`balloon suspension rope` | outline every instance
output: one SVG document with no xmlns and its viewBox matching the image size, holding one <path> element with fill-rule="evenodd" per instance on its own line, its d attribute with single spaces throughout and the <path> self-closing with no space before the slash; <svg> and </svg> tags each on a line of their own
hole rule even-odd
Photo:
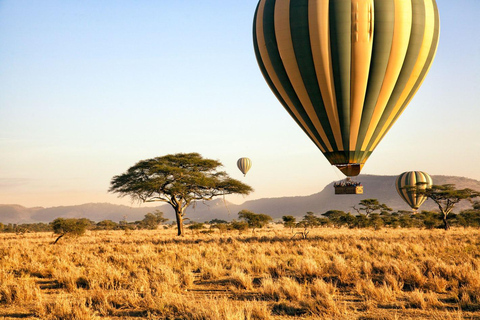
<svg viewBox="0 0 480 320">
<path fill-rule="evenodd" d="M 338 168 L 332 165 L 331 167 L 337 177 L 337 180 L 343 180 L 343 175 L 341 174 L 340 173 Z"/>
</svg>

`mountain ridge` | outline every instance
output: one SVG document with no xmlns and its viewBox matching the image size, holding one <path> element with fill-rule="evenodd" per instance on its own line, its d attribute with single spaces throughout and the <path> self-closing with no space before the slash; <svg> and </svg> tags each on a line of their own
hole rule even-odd
<svg viewBox="0 0 480 320">
<path fill-rule="evenodd" d="M 375 175 L 360 175 L 356 180 L 361 181 L 364 188 L 364 195 L 334 195 L 332 182 L 327 185 L 319 192 L 310 195 L 264 198 L 247 201 L 241 204 L 234 204 L 222 199 L 203 202 L 197 202 L 186 210 L 186 216 L 192 220 L 202 222 L 217 219 L 230 221 L 238 218 L 237 214 L 240 210 L 245 209 L 258 213 L 267 214 L 278 220 L 284 215 L 290 215 L 300 218 L 309 211 L 320 214 L 333 209 L 355 213 L 353 206 L 358 204 L 361 199 L 375 198 L 395 210 L 410 210 L 407 204 L 398 196 L 394 184 L 397 176 Z M 174 213 L 172 208 L 167 204 L 151 207 L 132 207 L 107 203 L 87 203 L 73 206 L 39 207 L 28 208 L 18 204 L 0 204 L 0 223 L 27 223 L 50 222 L 57 218 L 86 218 L 97 222 L 104 220 L 120 221 L 124 219 L 128 221 L 137 221 L 143 219 L 145 214 L 157 210 L 164 212 L 165 217 L 174 222 Z M 436 185 L 448 184 L 454 184 L 458 189 L 469 188 L 480 191 L 480 181 L 466 177 L 435 175 L 431 177 Z M 419 210 L 435 210 L 437 205 L 428 199 Z M 455 212 L 472 207 L 466 200 L 455 206 Z"/>
</svg>

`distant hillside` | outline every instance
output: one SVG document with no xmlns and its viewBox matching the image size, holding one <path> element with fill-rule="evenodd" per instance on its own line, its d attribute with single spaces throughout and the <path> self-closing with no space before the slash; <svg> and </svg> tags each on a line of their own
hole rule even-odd
<svg viewBox="0 0 480 320">
<path fill-rule="evenodd" d="M 361 175 L 356 180 L 361 181 L 364 188 L 364 195 L 334 195 L 333 182 L 326 186 L 321 192 L 306 196 L 269 198 L 248 201 L 240 205 L 236 205 L 220 199 L 207 202 L 198 202 L 187 209 L 187 216 L 193 221 L 208 221 L 215 218 L 229 221 L 238 218 L 237 213 L 244 208 L 257 213 L 265 213 L 278 220 L 284 215 L 292 215 L 300 218 L 308 211 L 321 214 L 329 210 L 334 209 L 353 212 L 352 207 L 363 199 L 374 198 L 396 210 L 411 210 L 398 195 L 394 186 L 396 176 Z M 166 217 L 173 221 L 174 213 L 170 205 L 161 205 L 157 207 L 132 207 L 102 203 L 90 203 L 76 206 L 66 206 L 46 208 L 26 208 L 20 205 L 0 205 L 0 223 L 22 223 L 49 222 L 59 217 L 70 218 L 87 218 L 95 221 L 112 220 L 117 222 L 124 219 L 128 221 L 142 220 L 145 214 L 157 210 L 163 211 Z M 469 188 L 480 191 L 480 181 L 462 177 L 448 176 L 432 176 L 434 184 L 454 184 L 458 188 Z M 424 210 L 435 210 L 436 206 L 430 199 L 420 208 Z M 469 203 L 465 201 L 455 207 L 455 212 L 471 207 Z"/>
<path fill-rule="evenodd" d="M 94 221 L 110 220 L 117 221 L 123 220 L 124 216 L 129 221 L 134 221 L 143 219 L 144 215 L 155 210 L 155 208 L 141 207 L 132 207 L 103 203 L 91 203 L 87 204 L 72 206 L 65 206 L 46 208 L 39 207 L 35 208 L 28 208 L 18 205 L 0 205 L 0 222 L 4 223 L 23 223 L 50 222 L 59 217 L 66 218 L 87 218 Z"/>
<path fill-rule="evenodd" d="M 41 210 L 44 208 L 35 207 L 37 208 L 26 208 L 22 206 L 18 205 L 0 205 L 0 222 L 7 223 L 28 223 L 33 221 L 31 217 L 37 210 Z"/>
<path fill-rule="evenodd" d="M 155 210 L 154 208 L 144 207 L 131 207 L 120 205 L 116 205 L 105 203 L 91 203 L 75 206 L 67 206 L 47 208 L 37 211 L 30 217 L 36 221 L 51 221 L 58 217 L 69 218 L 87 218 L 95 221 L 108 220 L 119 221 L 124 219 L 124 217 L 129 221 L 134 221 L 143 219 L 144 215 Z"/>
<path fill-rule="evenodd" d="M 275 219 L 280 218 L 284 215 L 291 215 L 300 217 L 309 211 L 320 214 L 332 209 L 355 213 L 353 206 L 358 205 L 359 201 L 363 199 L 374 198 L 396 210 L 412 210 L 399 196 L 395 188 L 395 184 L 396 176 L 360 175 L 356 180 L 361 181 L 364 188 L 364 194 L 360 195 L 334 195 L 333 182 L 328 185 L 320 192 L 309 196 L 301 197 L 290 197 L 262 199 L 245 202 L 241 207 L 256 212 L 267 213 Z M 476 190 L 480 190 L 480 181 L 462 177 L 446 176 L 432 176 L 434 184 L 455 184 L 457 188 L 470 188 Z M 436 205 L 431 200 L 427 200 L 420 209 L 427 210 L 433 210 L 437 209 Z M 459 203 L 455 208 L 455 212 L 472 206 L 466 201 Z"/>
</svg>

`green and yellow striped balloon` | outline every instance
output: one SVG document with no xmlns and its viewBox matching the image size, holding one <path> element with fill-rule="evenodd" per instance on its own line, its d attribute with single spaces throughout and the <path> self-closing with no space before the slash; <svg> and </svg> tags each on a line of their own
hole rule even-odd
<svg viewBox="0 0 480 320">
<path fill-rule="evenodd" d="M 358 175 L 365 162 L 410 101 L 422 83 L 435 56 L 439 37 L 439 16 L 435 0 L 260 0 L 255 13 L 253 33 L 255 52 L 259 66 L 268 84 L 278 99 L 297 123 L 324 154 L 331 164 L 336 166 L 347 176 Z"/>
<path fill-rule="evenodd" d="M 244 175 L 245 176 L 246 174 L 250 169 L 252 165 L 252 161 L 248 158 L 247 157 L 243 157 L 237 160 L 237 166 L 239 169 Z"/>
<path fill-rule="evenodd" d="M 430 176 L 426 173 L 421 171 L 409 171 L 401 174 L 397 177 L 395 185 L 398 193 L 403 200 L 415 211 L 424 203 L 427 198 L 424 195 L 418 194 L 413 189 L 407 187 L 416 187 L 422 189 L 431 188 L 432 184 L 432 180 Z"/>
</svg>

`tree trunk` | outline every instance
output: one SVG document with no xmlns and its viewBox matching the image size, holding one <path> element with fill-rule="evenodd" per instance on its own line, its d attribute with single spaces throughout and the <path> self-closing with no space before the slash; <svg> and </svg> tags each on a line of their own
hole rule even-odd
<svg viewBox="0 0 480 320">
<path fill-rule="evenodd" d="M 179 208 L 175 210 L 177 224 L 178 236 L 184 236 L 184 232 L 183 217 L 183 209 L 181 208 Z"/>
<path fill-rule="evenodd" d="M 450 229 L 450 227 L 447 220 L 447 214 L 444 214 L 443 217 L 444 228 L 446 231 Z"/>
<path fill-rule="evenodd" d="M 61 234 L 55 241 L 53 244 L 56 244 L 60 239 L 61 238 L 66 234 Z"/>
</svg>

